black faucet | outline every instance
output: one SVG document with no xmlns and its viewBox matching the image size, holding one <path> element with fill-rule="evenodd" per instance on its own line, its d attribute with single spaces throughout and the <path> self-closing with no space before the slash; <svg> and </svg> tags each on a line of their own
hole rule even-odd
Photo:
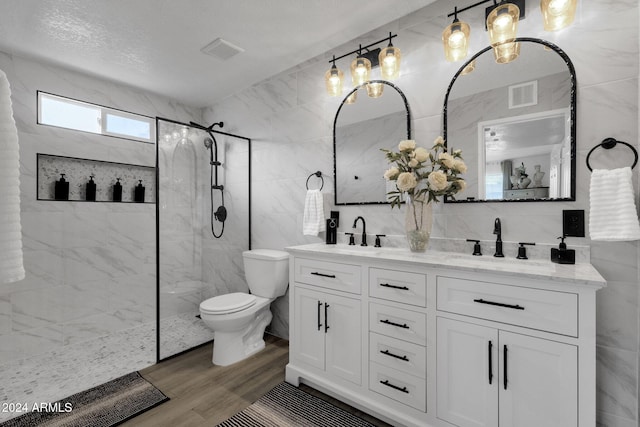
<svg viewBox="0 0 640 427">
<path fill-rule="evenodd" d="M 367 246 L 366 237 L 366 225 L 365 220 L 362 216 L 358 216 L 355 220 L 353 224 L 353 227 L 355 230 L 358 220 L 362 220 L 362 226 L 363 224 L 362 233 L 362 239 L 361 246 Z"/>
<path fill-rule="evenodd" d="M 502 250 L 501 228 L 501 223 L 499 218 L 496 218 L 495 221 L 493 234 L 497 234 L 496 245 L 496 250 L 494 254 L 494 257 L 504 257 Z"/>
</svg>

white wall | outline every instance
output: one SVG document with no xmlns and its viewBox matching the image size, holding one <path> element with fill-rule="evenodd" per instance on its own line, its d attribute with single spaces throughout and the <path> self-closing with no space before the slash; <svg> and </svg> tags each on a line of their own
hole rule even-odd
<svg viewBox="0 0 640 427">
<path fill-rule="evenodd" d="M 461 64 L 451 64 L 444 61 L 440 37 L 442 31 L 452 20 L 445 15 L 452 11 L 453 2 L 442 0 L 312 60 L 253 86 L 212 106 L 206 115 L 233 125 L 237 131 L 254 139 L 253 191 L 253 248 L 278 248 L 322 240 L 302 235 L 302 217 L 306 178 L 317 169 L 325 174 L 325 201 L 333 201 L 331 176 L 333 171 L 332 122 L 340 100 L 325 95 L 323 77 L 332 54 L 339 55 L 384 37 L 391 31 L 399 33 L 393 43 L 403 51 L 402 75 L 397 84 L 406 94 L 412 109 L 416 140 L 427 146 L 441 133 L 442 103 L 450 79 Z M 555 244 L 562 230 L 562 209 L 589 209 L 588 188 L 590 175 L 585 165 L 586 153 L 605 137 L 611 136 L 638 146 L 638 3 L 634 0 L 580 1 L 577 19 L 572 27 L 557 33 L 544 33 L 537 2 L 528 2 L 526 19 L 521 24 L 520 35 L 543 38 L 559 45 L 571 58 L 576 68 L 578 84 L 577 131 L 577 200 L 573 202 L 439 205 L 435 211 L 434 235 L 440 237 L 492 240 L 493 221 L 497 216 L 503 220 L 503 240 Z M 638 242 L 616 243 L 592 242 L 588 239 L 570 238 L 568 244 L 590 244 L 592 262 L 610 284 L 598 294 L 597 341 L 598 415 L 603 426 L 636 426 L 638 417 L 638 298 L 639 259 Z M 348 231 L 355 216 L 362 215 L 367 219 L 367 231 L 402 237 L 403 214 L 386 206 L 339 206 L 341 221 L 340 231 Z M 487 44 L 480 17 L 484 12 L 477 8 L 459 16 L 472 24 L 472 51 L 478 51 Z M 627 164 L 628 156 L 617 149 L 592 158 L 593 167 L 615 167 Z M 276 318 L 271 330 L 282 335 L 287 335 L 287 297 L 274 303 Z M 345 71 L 349 66 L 346 59 L 336 65 Z M 460 8 L 474 2 L 470 0 L 455 3 Z"/>
</svg>

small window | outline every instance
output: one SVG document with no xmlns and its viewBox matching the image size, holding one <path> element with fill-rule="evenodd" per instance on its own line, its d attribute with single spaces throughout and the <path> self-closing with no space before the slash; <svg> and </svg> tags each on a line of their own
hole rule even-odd
<svg viewBox="0 0 640 427">
<path fill-rule="evenodd" d="M 53 126 L 93 133 L 152 143 L 155 139 L 155 120 L 149 117 L 122 111 L 38 91 L 38 124 Z"/>
</svg>

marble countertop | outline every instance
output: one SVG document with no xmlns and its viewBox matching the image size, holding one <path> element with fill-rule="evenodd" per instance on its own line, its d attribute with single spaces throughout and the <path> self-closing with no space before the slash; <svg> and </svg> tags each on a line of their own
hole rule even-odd
<svg viewBox="0 0 640 427">
<path fill-rule="evenodd" d="M 521 260 L 513 258 L 496 258 L 492 256 L 474 256 L 457 252 L 427 251 L 423 253 L 415 253 L 405 248 L 383 248 L 352 246 L 343 244 L 329 245 L 322 243 L 286 247 L 287 251 L 295 255 L 316 254 L 330 255 L 340 257 L 342 261 L 346 261 L 345 257 L 352 257 L 364 260 L 383 260 L 437 267 L 447 268 L 464 271 L 491 273 L 517 276 L 521 278 L 541 279 L 559 282 L 587 285 L 600 288 L 606 286 L 606 281 L 590 263 L 577 263 L 573 265 L 553 263 L 545 260 Z"/>
</svg>

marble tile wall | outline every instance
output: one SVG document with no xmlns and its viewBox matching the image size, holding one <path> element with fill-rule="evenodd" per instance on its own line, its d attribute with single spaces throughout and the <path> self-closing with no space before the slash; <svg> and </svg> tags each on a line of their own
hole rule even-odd
<svg viewBox="0 0 640 427">
<path fill-rule="evenodd" d="M 331 57 L 383 38 L 391 31 L 399 33 L 393 43 L 403 51 L 403 69 L 397 84 L 406 94 L 412 110 L 416 140 L 428 143 L 441 133 L 442 105 L 449 82 L 461 64 L 447 63 L 442 56 L 441 32 L 452 20 L 445 16 L 453 10 L 451 1 L 441 0 L 420 10 L 278 75 L 250 87 L 210 107 L 205 115 L 230 124 L 229 129 L 253 138 L 253 247 L 280 249 L 290 245 L 322 241 L 321 237 L 302 236 L 302 219 L 306 178 L 317 169 L 325 174 L 325 211 L 332 209 L 333 167 L 332 124 L 340 99 L 325 96 L 323 77 Z M 492 240 L 493 221 L 497 216 L 502 219 L 504 240 L 554 244 L 562 231 L 562 209 L 585 209 L 588 217 L 589 172 L 585 164 L 587 152 L 605 137 L 613 136 L 638 147 L 638 2 L 633 0 L 580 1 L 575 23 L 569 28 L 556 33 L 544 33 L 538 2 L 528 2 L 525 20 L 520 25 L 519 33 L 523 36 L 544 38 L 560 46 L 571 58 L 576 68 L 578 85 L 577 130 L 577 198 L 576 202 L 437 205 L 435 211 L 434 236 L 447 238 Z M 567 244 L 591 245 L 591 261 L 610 284 L 598 294 L 597 341 L 598 365 L 597 406 L 600 425 L 627 427 L 638 423 L 639 300 L 639 242 L 614 243 L 593 242 L 586 238 L 572 238 Z M 402 237 L 402 213 L 385 206 L 337 206 L 341 216 L 340 232 L 347 231 L 355 217 L 362 215 L 367 219 L 367 231 L 393 236 L 389 240 Z M 463 14 L 472 27 L 471 51 L 477 51 L 487 45 L 480 9 Z M 275 317 L 271 327 L 274 333 L 286 337 L 288 332 L 288 301 L 286 296 L 273 303 Z M 600 155 L 594 167 L 619 167 L 626 157 L 607 152 Z M 460 0 L 455 3 L 460 8 L 474 2 Z M 634 173 L 636 200 L 638 195 L 638 173 Z M 336 64 L 344 70 L 348 68 L 347 59 Z"/>
<path fill-rule="evenodd" d="M 22 222 L 26 279 L 0 288 L 0 381 L 7 389 L 6 398 L 17 399 L 23 397 L 37 401 L 54 400 L 155 363 L 156 263 L 155 232 L 155 204 L 75 203 L 57 203 L 37 200 L 36 154 L 41 153 L 155 167 L 155 145 L 78 132 L 36 124 L 36 91 L 40 90 L 150 116 L 168 117 L 185 121 L 201 119 L 200 110 L 179 105 L 167 99 L 122 85 L 0 52 L 0 67 L 7 75 L 12 91 L 12 103 L 20 141 L 20 167 Z M 23 383 L 15 383 L 14 366 L 33 366 L 37 368 L 21 369 Z M 57 372 L 64 372 L 64 381 L 60 381 Z"/>
</svg>

